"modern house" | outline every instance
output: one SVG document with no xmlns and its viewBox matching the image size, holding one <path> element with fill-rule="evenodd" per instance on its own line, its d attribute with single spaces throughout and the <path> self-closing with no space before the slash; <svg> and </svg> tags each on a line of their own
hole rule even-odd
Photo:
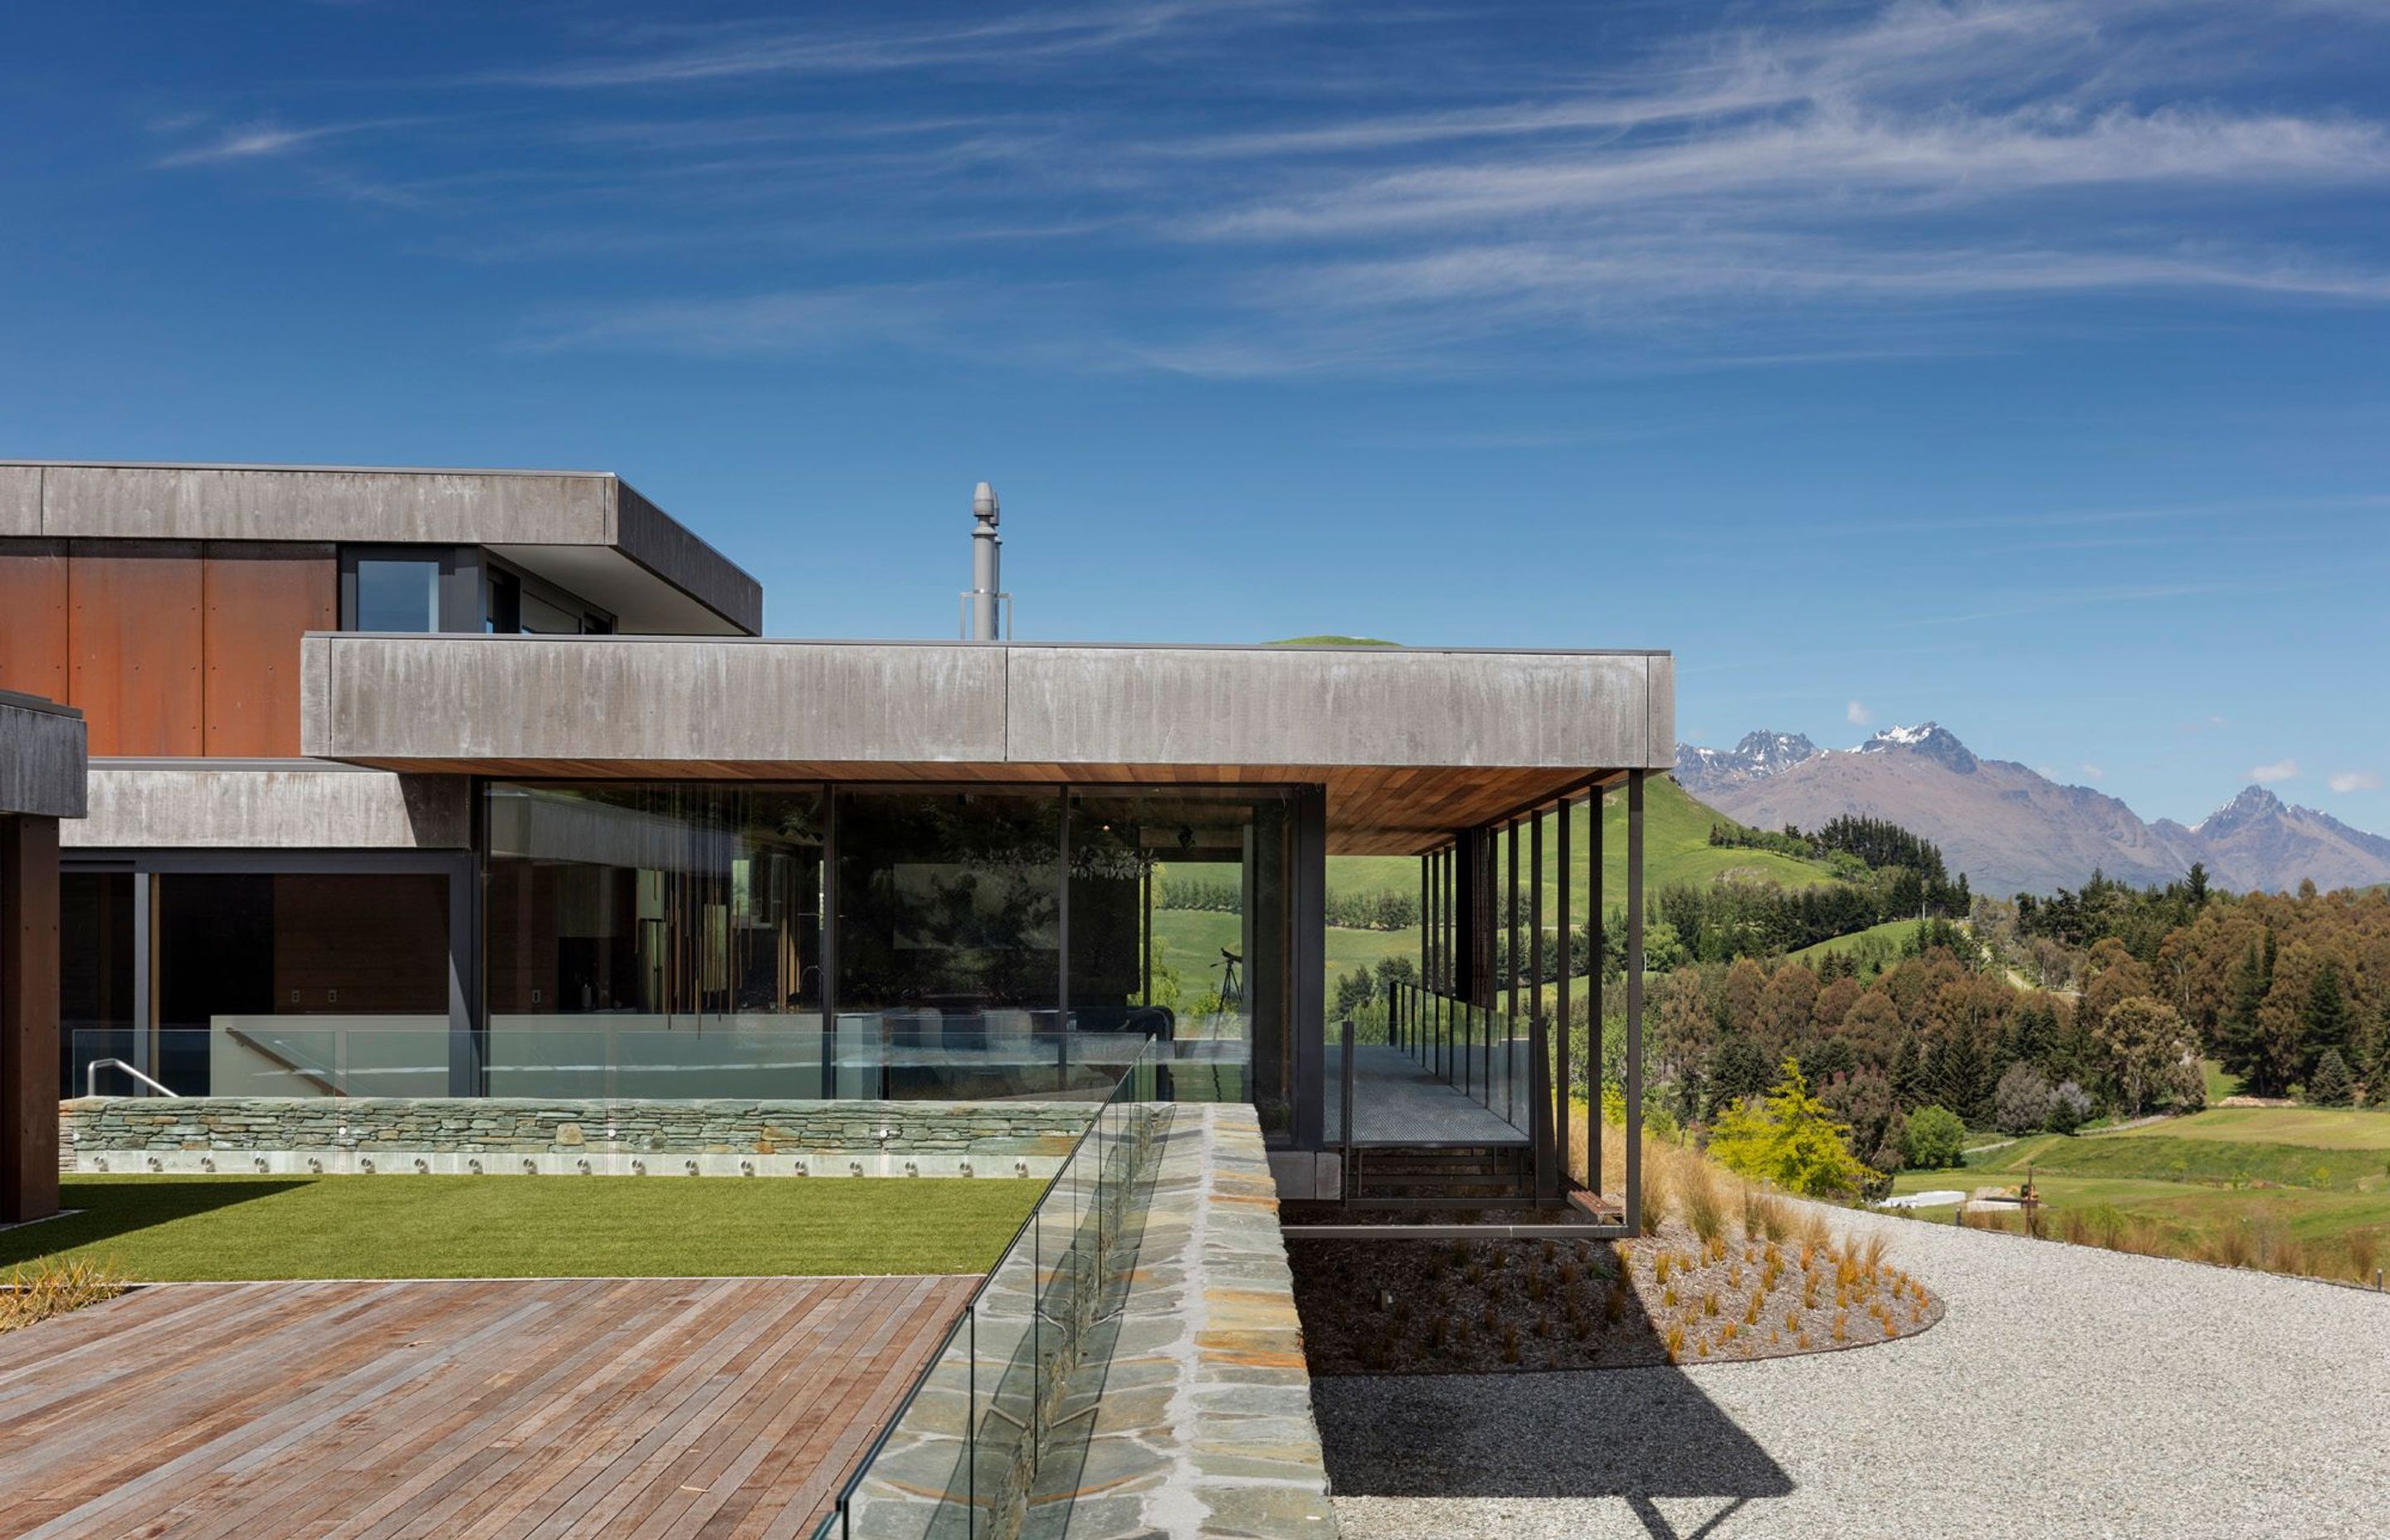
<svg viewBox="0 0 2390 1540">
<path fill-rule="evenodd" d="M 57 1029 L 58 937 L 58 820 L 79 818 L 84 810 L 84 732 L 79 712 L 35 697 L 0 690 L 0 1225 L 46 1217 L 58 1207 Z"/>
<path fill-rule="evenodd" d="M 0 687 L 69 702 L 90 725 L 89 816 L 63 836 L 60 1075 L 79 1094 L 111 1058 L 182 1093 L 486 1095 L 853 1095 L 857 1076 L 956 1072 L 997 1046 L 1061 1061 L 1153 1038 L 1174 1093 L 1252 1100 L 1287 1197 L 1350 1197 L 1351 1150 L 1514 1148 L 1548 1200 L 1560 1180 L 1570 1021 L 1596 1012 L 1601 969 L 1546 956 L 1556 1000 L 1497 966 L 1557 949 L 1607 902 L 1626 904 L 1628 1037 L 1640 1040 L 1641 784 L 1673 758 L 1673 660 L 1664 652 L 1053 644 L 995 639 L 993 581 L 971 605 L 977 640 L 859 642 L 765 639 L 758 584 L 611 474 L 0 463 Z M 1425 988 L 1394 1001 L 1391 1029 L 1348 1054 L 1324 1003 L 1327 859 L 1341 853 L 1419 856 Z M 1234 942 L 1197 977 L 1155 965 L 1157 871 L 1235 890 Z M 1568 810 L 1616 787 L 1630 804 L 1626 892 L 1600 893 L 1601 853 L 1567 851 Z M 981 508 L 981 551 L 993 557 L 994 500 Z"/>
</svg>

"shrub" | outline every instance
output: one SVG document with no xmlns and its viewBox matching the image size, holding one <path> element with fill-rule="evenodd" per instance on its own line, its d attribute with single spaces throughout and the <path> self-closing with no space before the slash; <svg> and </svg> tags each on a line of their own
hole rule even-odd
<svg viewBox="0 0 2390 1540">
<path fill-rule="evenodd" d="M 2069 1080 L 2061 1083 L 2049 1092 L 2045 1126 L 2049 1133 L 2071 1136 L 2090 1119 L 2093 1110 L 2091 1098 L 2075 1082 Z"/>
<path fill-rule="evenodd" d="M 1996 1123 L 2002 1133 L 2022 1136 L 2044 1127 L 2050 1111 L 2051 1088 L 2046 1079 L 2030 1063 L 2019 1062 L 2011 1066 L 1999 1080 L 1995 1096 Z"/>
<path fill-rule="evenodd" d="M 1919 1109 L 1908 1120 L 1905 1155 L 1910 1168 L 1943 1169 L 1962 1164 L 1965 1127 L 1957 1114 L 1938 1106 L 1931 1105 Z"/>
<path fill-rule="evenodd" d="M 1796 1059 L 1788 1058 L 1782 1064 L 1783 1077 L 1760 1104 L 1740 1104 L 1728 1108 L 1717 1120 L 1709 1144 L 1710 1154 L 1734 1173 L 1772 1182 L 1784 1190 L 1818 1197 L 1856 1194 L 1871 1186 L 1878 1176 L 1856 1158 L 1846 1141 L 1848 1130 L 1809 1089 Z"/>
</svg>

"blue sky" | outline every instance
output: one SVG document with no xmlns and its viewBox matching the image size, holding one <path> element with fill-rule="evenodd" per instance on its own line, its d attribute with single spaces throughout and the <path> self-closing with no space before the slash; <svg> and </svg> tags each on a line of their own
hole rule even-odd
<svg viewBox="0 0 2390 1540">
<path fill-rule="evenodd" d="M 686 7 L 249 2 L 14 7 L 0 76 L 0 453 L 28 456 L 581 467 L 616 469 L 764 579 L 776 635 L 944 635 L 965 582 L 970 485 L 997 482 L 1022 635 L 1224 641 L 1339 630 L 1427 644 L 1669 647 L 1678 653 L 1682 736 L 1717 744 L 1762 725 L 1846 745 L 1879 725 L 1936 717 L 1975 746 L 2191 822 L 2251 780 L 2371 828 L 2390 829 L 2390 7 L 2376 1 L 2005 0 L 1953 5 L 1304 5 L 1294 0 Z"/>
</svg>

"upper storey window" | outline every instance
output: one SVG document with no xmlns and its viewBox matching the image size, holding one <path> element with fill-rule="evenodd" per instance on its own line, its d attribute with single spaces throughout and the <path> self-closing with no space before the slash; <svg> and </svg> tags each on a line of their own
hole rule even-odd
<svg viewBox="0 0 2390 1540">
<path fill-rule="evenodd" d="M 367 632 L 430 633 L 441 630 L 442 564 L 438 558 L 360 558 L 355 564 L 353 619 L 350 629 Z"/>
</svg>

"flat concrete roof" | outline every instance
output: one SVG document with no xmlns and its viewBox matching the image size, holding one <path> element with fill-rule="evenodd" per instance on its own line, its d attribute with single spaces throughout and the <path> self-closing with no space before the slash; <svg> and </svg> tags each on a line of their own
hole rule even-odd
<svg viewBox="0 0 2390 1540">
<path fill-rule="evenodd" d="M 616 613 L 624 630 L 667 635 L 754 634 L 763 624 L 759 583 L 611 472 L 35 461 L 0 461 L 0 537 L 475 545 L 482 546 Z"/>
<path fill-rule="evenodd" d="M 1326 784 L 1335 849 L 1403 853 L 1591 778 L 1668 767 L 1674 760 L 1674 660 L 1667 652 L 781 640 L 765 638 L 444 637 L 313 633 L 302 643 L 302 749 L 311 755 L 397 770 L 483 775 L 1157 784 Z"/>
<path fill-rule="evenodd" d="M 0 690 L 0 813 L 81 819 L 86 812 L 86 732 L 83 713 L 77 709 L 22 693 Z"/>
</svg>

